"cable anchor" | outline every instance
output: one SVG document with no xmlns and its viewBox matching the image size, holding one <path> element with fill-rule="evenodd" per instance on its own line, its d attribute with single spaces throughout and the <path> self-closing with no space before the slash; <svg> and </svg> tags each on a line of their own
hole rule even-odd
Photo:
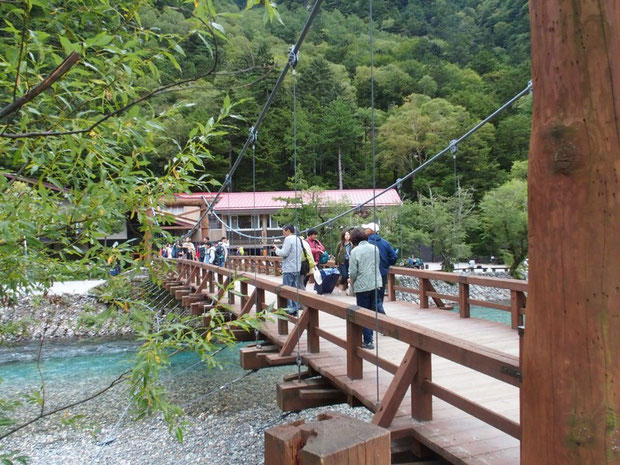
<svg viewBox="0 0 620 465">
<path fill-rule="evenodd" d="M 295 68 L 299 61 L 299 51 L 295 52 L 295 45 L 291 46 L 291 47 L 289 51 L 288 58 L 288 62 L 291 67 Z"/>
<path fill-rule="evenodd" d="M 529 80 L 528 83 L 528 87 L 530 94 L 533 93 L 533 80 Z"/>
<path fill-rule="evenodd" d="M 249 135 L 251 144 L 255 144 L 257 142 L 258 138 L 258 132 L 254 125 L 252 126 L 249 131 Z"/>
<path fill-rule="evenodd" d="M 457 140 L 456 139 L 452 139 L 454 140 L 450 141 L 449 146 L 450 150 L 453 155 L 453 158 L 455 158 L 458 150 Z"/>
</svg>

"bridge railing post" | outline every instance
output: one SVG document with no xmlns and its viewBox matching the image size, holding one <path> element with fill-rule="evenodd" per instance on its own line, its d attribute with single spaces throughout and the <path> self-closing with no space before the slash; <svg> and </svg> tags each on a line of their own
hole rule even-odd
<svg viewBox="0 0 620 465">
<path fill-rule="evenodd" d="M 209 271 L 208 273 L 209 277 L 209 292 L 210 294 L 214 294 L 215 292 L 215 279 L 214 272 L 210 270 Z"/>
<path fill-rule="evenodd" d="M 429 290 L 429 286 L 430 282 L 427 278 L 419 277 L 419 282 L 420 308 L 429 308 L 429 298 L 427 294 Z"/>
<path fill-rule="evenodd" d="M 320 350 L 320 341 L 317 329 L 319 325 L 319 312 L 316 308 L 309 307 L 305 311 L 309 312 L 309 317 L 307 331 L 307 341 L 308 351 L 311 353 L 318 353 Z"/>
<path fill-rule="evenodd" d="M 242 295 L 240 298 L 241 302 L 241 308 L 244 308 L 249 298 L 248 293 L 248 286 L 247 282 L 241 280 L 240 285 L 240 291 Z"/>
<path fill-rule="evenodd" d="M 347 319 L 346 328 L 346 344 L 347 366 L 347 376 L 351 379 L 363 379 L 363 360 L 357 353 L 357 351 L 361 345 L 362 341 L 362 327 Z"/>
<path fill-rule="evenodd" d="M 388 298 L 391 302 L 396 300 L 396 292 L 394 288 L 395 286 L 395 274 L 391 272 L 388 272 L 388 279 L 387 286 Z"/>
<path fill-rule="evenodd" d="M 278 318 L 278 335 L 288 335 L 288 320 L 284 318 Z M 278 295 L 277 300 L 277 305 L 278 309 L 282 309 L 286 308 L 288 304 L 287 299 Z"/>
<path fill-rule="evenodd" d="M 459 282 L 459 314 L 461 318 L 470 318 L 469 288 L 470 284 Z"/>
<path fill-rule="evenodd" d="M 257 287 L 255 288 L 256 292 L 256 305 L 255 312 L 258 312 L 257 313 L 261 311 L 265 308 L 265 290 Z"/>
<path fill-rule="evenodd" d="M 523 316 L 520 310 L 526 306 L 526 298 L 525 294 L 521 291 L 511 290 L 511 327 L 516 330 L 518 327 L 523 325 Z"/>
<path fill-rule="evenodd" d="M 411 414 L 413 418 L 419 421 L 428 421 L 432 420 L 432 395 L 424 386 L 426 380 L 432 381 L 431 353 L 423 351 L 418 348 L 415 356 L 417 365 L 417 369 L 411 389 Z"/>
</svg>

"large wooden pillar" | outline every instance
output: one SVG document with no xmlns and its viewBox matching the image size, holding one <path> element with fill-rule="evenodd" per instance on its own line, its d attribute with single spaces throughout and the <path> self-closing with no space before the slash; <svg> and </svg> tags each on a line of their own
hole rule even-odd
<svg viewBox="0 0 620 465">
<path fill-rule="evenodd" d="M 522 442 L 522 463 L 526 465 L 599 465 L 620 464 L 620 88 L 620 0 L 530 0 L 534 94 L 533 126 L 529 172 L 530 268 L 523 365 Z"/>
<path fill-rule="evenodd" d="M 205 214 L 207 210 L 205 207 L 201 207 L 200 210 L 199 214 L 202 219 L 200 225 L 200 232 L 201 230 L 200 239 L 202 242 L 206 241 L 209 236 L 209 229 L 210 225 L 209 220 L 209 215 L 205 215 Z"/>
</svg>

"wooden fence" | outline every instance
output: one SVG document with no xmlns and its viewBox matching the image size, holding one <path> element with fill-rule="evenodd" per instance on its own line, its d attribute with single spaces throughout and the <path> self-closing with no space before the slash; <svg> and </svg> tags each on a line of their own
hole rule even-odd
<svg viewBox="0 0 620 465">
<path fill-rule="evenodd" d="M 471 305 L 511 312 L 511 327 L 515 329 L 523 324 L 526 304 L 527 282 L 521 280 L 486 277 L 436 271 L 422 270 L 394 266 L 389 269 L 387 296 L 389 300 L 396 300 L 396 291 L 418 295 L 421 308 L 429 308 L 429 300 L 433 300 L 437 307 L 446 308 L 444 301 L 455 302 L 459 307 L 459 315 L 463 318 L 469 318 Z M 242 271 L 256 271 L 262 274 L 272 274 L 277 276 L 281 275 L 281 257 L 236 256 L 229 259 L 230 268 Z M 508 290 L 510 294 L 510 305 L 484 300 L 470 298 L 470 286 L 476 286 Z M 439 281 L 458 285 L 457 293 L 452 294 L 440 293 L 436 291 L 433 281 Z M 398 277 L 416 278 L 417 287 L 407 287 L 399 284 Z"/>
<path fill-rule="evenodd" d="M 520 358 L 467 341 L 453 337 L 398 319 L 312 293 L 275 283 L 269 279 L 245 272 L 187 260 L 168 260 L 178 269 L 170 289 L 179 289 L 173 285 L 178 283 L 186 290 L 183 299 L 207 295 L 215 300 L 223 297 L 225 286 L 236 278 L 242 278 L 240 285 L 243 296 L 236 305 L 233 292 L 228 295 L 228 303 L 233 304 L 237 315 L 246 314 L 253 308 L 259 311 L 269 308 L 266 293 L 276 295 L 275 308 L 285 308 L 287 299 L 298 300 L 306 309 L 297 317 L 289 316 L 278 319 L 277 336 L 287 336 L 276 356 L 294 360 L 293 350 L 304 331 L 307 339 L 307 352 L 301 355 L 307 364 L 313 355 L 321 352 L 321 339 L 325 339 L 346 351 L 346 374 L 349 380 L 363 379 L 363 359 L 394 375 L 390 385 L 378 406 L 366 400 L 365 406 L 375 412 L 374 423 L 385 427 L 390 425 L 407 391 L 411 392 L 411 417 L 419 421 L 432 420 L 432 397 L 435 396 L 506 433 L 520 439 L 520 424 L 433 382 L 431 358 L 433 354 L 519 388 L 521 381 Z M 465 305 L 477 302 L 467 298 L 467 286 L 472 284 L 505 288 L 518 293 L 526 292 L 526 284 L 518 281 L 487 278 L 453 276 L 449 274 L 393 267 L 390 272 L 390 294 L 392 298 L 398 287 L 394 285 L 394 276 L 399 274 L 418 278 L 422 289 L 402 288 L 403 292 L 417 293 L 425 304 L 433 298 L 457 301 Z M 362 328 L 376 326 L 380 333 L 409 345 L 404 357 L 398 365 L 362 348 Z M 235 257 L 230 263 L 241 268 L 246 266 L 277 270 L 277 259 L 261 257 Z M 343 319 L 346 325 L 346 340 L 320 327 L 320 315 L 324 313 Z M 459 283 L 459 298 L 435 293 L 428 284 L 432 279 Z M 293 323 L 294 327 L 289 333 L 289 323 Z M 249 295 L 249 285 L 255 289 Z M 271 337 L 265 328 L 265 337 Z"/>
</svg>

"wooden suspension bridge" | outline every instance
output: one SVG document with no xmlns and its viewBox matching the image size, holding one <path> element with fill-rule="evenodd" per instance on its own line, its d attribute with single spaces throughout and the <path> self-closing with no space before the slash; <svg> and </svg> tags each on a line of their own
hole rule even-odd
<svg viewBox="0 0 620 465">
<path fill-rule="evenodd" d="M 374 312 L 354 305 L 354 298 L 342 295 L 323 296 L 281 285 L 279 257 L 231 257 L 229 269 L 187 260 L 173 260 L 177 270 L 162 284 L 196 315 L 204 314 L 217 302 L 230 305 L 235 317 L 267 309 L 285 308 L 287 299 L 299 299 L 304 309 L 298 317 L 284 316 L 267 321 L 260 328 L 262 343 L 241 349 L 241 364 L 246 370 L 296 364 L 298 352 L 306 368 L 300 381 L 296 375 L 278 385 L 278 405 L 288 411 L 346 402 L 352 405 L 364 405 L 375 414 L 372 423 L 389 431 L 393 456 L 405 452 L 419 459 L 438 457 L 452 464 L 518 464 L 520 455 L 519 392 L 521 373 L 519 358 L 520 337 L 516 328 L 522 323 L 525 312 L 527 283 L 523 281 L 462 275 L 394 267 L 390 270 L 385 308 L 387 314 L 376 317 Z M 474 300 L 469 295 L 470 285 L 507 289 L 511 296 L 510 305 Z M 511 326 L 470 317 L 470 305 L 480 305 L 511 313 Z M 363 327 L 375 328 L 377 323 L 379 332 L 377 353 L 361 347 Z M 432 284 L 437 281 L 453 283 L 458 292 L 451 295 L 437 292 Z M 397 292 L 417 295 L 420 304 L 396 300 Z M 414 288 L 400 284 L 401 277 L 413 278 L 419 284 Z M 459 304 L 459 313 L 445 311 L 448 300 Z M 224 289 L 238 278 L 236 290 L 242 297 Z M 254 340 L 254 335 L 238 331 L 239 339 Z M 265 463 L 278 463 L 272 456 Z"/>
<path fill-rule="evenodd" d="M 291 403 L 324 402 L 328 394 L 340 394 L 350 403 L 360 402 L 375 412 L 373 423 L 386 426 L 393 440 L 403 440 L 421 453 L 431 450 L 453 463 L 471 463 L 543 465 L 620 465 L 620 339 L 616 334 L 620 324 L 620 242 L 616 239 L 620 228 L 620 60 L 614 59 L 620 49 L 620 9 L 616 0 L 530 0 L 532 58 L 533 118 L 528 175 L 529 255 L 529 284 L 505 282 L 512 295 L 510 306 L 512 326 L 520 324 L 527 290 L 527 330 L 522 338 L 518 331 L 468 317 L 468 286 L 485 284 L 456 277 L 460 292 L 453 297 L 437 294 L 431 283 L 441 275 L 415 270 L 393 269 L 392 275 L 407 274 L 419 279 L 420 307 L 396 301 L 387 302 L 388 316 L 379 316 L 379 357 L 359 346 L 361 326 L 374 327 L 374 313 L 354 307 L 344 298 L 326 298 L 301 291 L 300 298 L 306 309 L 298 319 L 280 320 L 264 325 L 263 334 L 273 346 L 247 350 L 241 362 L 260 367 L 292 362 L 300 329 L 306 334 L 299 343 L 309 376 L 319 375 L 322 390 L 307 379 L 303 387 L 280 389 L 280 406 L 291 409 Z M 297 293 L 265 274 L 256 279 L 248 272 L 240 290 L 251 297 L 220 296 L 215 282 L 230 280 L 234 271 L 179 261 L 176 279 L 165 284 L 200 313 L 203 293 L 229 299 L 237 314 L 250 311 L 257 300 L 263 309 L 272 301 L 278 306 Z M 430 304 L 457 299 L 462 318 L 430 308 Z M 379 403 L 376 398 L 376 383 L 374 365 L 379 365 Z M 391 278 L 391 298 L 398 289 L 398 280 Z M 344 459 L 338 463 L 386 463 Z M 272 260 L 255 267 L 277 269 Z"/>
</svg>

